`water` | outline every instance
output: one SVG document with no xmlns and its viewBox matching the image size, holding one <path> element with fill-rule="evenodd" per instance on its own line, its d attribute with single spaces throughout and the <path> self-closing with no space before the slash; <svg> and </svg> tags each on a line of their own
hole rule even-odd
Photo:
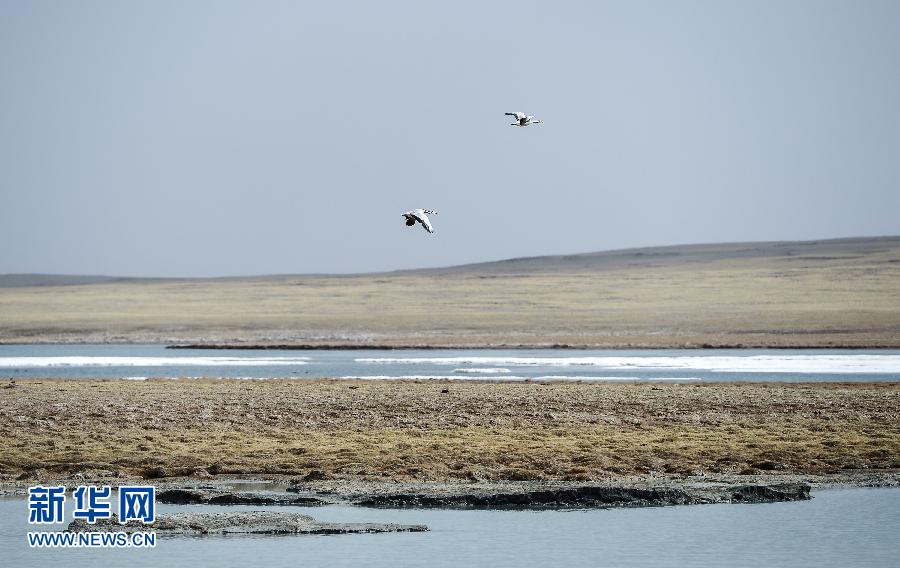
<svg viewBox="0 0 900 568">
<path fill-rule="evenodd" d="M 511 380 L 531 380 L 748 381 L 900 381 L 900 350 L 570 350 L 548 349 L 522 350 L 426 350 L 378 351 L 176 350 L 170 350 L 161 345 L 0 345 L 0 377 L 127 378 L 169 377 L 300 378 L 327 377 L 356 377 L 372 379 L 429 378 Z"/>
<path fill-rule="evenodd" d="M 900 547 L 900 488 L 815 491 L 813 501 L 751 505 L 714 505 L 637 509 L 543 512 L 411 510 L 375 510 L 345 507 L 303 508 L 276 507 L 271 509 L 300 512 L 328 521 L 426 523 L 431 530 L 426 533 L 317 536 L 195 537 L 158 538 L 156 549 L 117 550 L 29 549 L 26 542 L 27 504 L 23 499 L 0 499 L 0 556 L 8 566 L 57 565 L 75 568 L 100 565 L 143 567 L 148 566 L 343 566 L 482 566 L 526 568 L 532 566 L 617 566 L 622 567 L 667 566 L 802 566 L 831 567 L 896 565 Z M 160 512 L 215 510 L 256 510 L 260 507 L 158 506 Z"/>
</svg>

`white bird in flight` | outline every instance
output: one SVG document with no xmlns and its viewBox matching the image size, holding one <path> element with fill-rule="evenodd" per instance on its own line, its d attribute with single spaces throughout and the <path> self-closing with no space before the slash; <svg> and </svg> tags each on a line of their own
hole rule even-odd
<svg viewBox="0 0 900 568">
<path fill-rule="evenodd" d="M 430 233 L 434 233 L 434 231 L 430 221 L 427 215 L 437 215 L 436 211 L 424 209 L 416 209 L 402 214 L 405 217 L 407 226 L 414 226 L 416 222 L 420 223 L 425 230 Z"/>
<path fill-rule="evenodd" d="M 534 120 L 535 116 L 527 115 L 522 112 L 518 112 L 510 113 L 508 112 L 504 115 L 512 116 L 518 121 L 510 124 L 514 126 L 524 127 L 528 126 L 532 124 L 539 124 L 543 122 L 540 120 Z"/>
</svg>

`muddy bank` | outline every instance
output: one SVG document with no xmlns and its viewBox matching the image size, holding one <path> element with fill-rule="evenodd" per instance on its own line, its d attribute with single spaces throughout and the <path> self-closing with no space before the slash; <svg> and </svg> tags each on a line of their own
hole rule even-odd
<svg viewBox="0 0 900 568">
<path fill-rule="evenodd" d="M 309 507 L 327 505 L 329 501 L 311 496 L 300 496 L 283 493 L 269 493 L 247 492 L 209 488 L 202 489 L 186 488 L 172 488 L 157 492 L 157 501 L 162 503 L 179 504 L 245 505 L 296 506 Z"/>
<path fill-rule="evenodd" d="M 795 483 L 771 485 L 748 485 L 732 487 L 698 488 L 653 487 L 649 488 L 589 486 L 552 487 L 516 492 L 477 491 L 451 494 L 399 493 L 365 496 L 353 501 L 353 505 L 376 508 L 506 509 L 536 510 L 651 507 L 721 503 L 759 503 L 810 500 L 810 485 Z"/>
<path fill-rule="evenodd" d="M 811 486 L 807 483 L 791 481 L 734 485 L 682 480 L 649 480 L 618 484 L 535 483 L 503 484 L 480 484 L 350 483 L 336 486 L 310 484 L 291 479 L 287 485 L 272 483 L 266 494 L 229 487 L 226 481 L 221 484 L 168 483 L 161 486 L 157 493 L 157 502 L 169 504 L 241 504 L 310 506 L 339 505 L 391 509 L 548 510 L 652 507 L 722 503 L 762 503 L 809 500 Z"/>
<path fill-rule="evenodd" d="M 424 525 L 409 525 L 389 523 L 329 523 L 319 521 L 310 516 L 292 513 L 263 511 L 239 512 L 191 513 L 159 514 L 155 523 L 148 525 L 136 522 L 130 522 L 125 525 L 119 524 L 116 518 L 99 520 L 93 526 L 82 519 L 73 520 L 66 529 L 70 532 L 115 532 L 120 531 L 131 532 L 152 530 L 163 536 L 196 535 L 319 535 L 398 532 L 423 532 L 429 529 Z"/>
<path fill-rule="evenodd" d="M 231 500 L 240 504 L 255 495 L 268 495 L 273 503 L 290 504 L 292 497 L 300 497 L 315 505 L 336 505 L 372 508 L 536 510 L 649 507 L 722 503 L 761 503 L 809 500 L 811 491 L 840 487 L 900 487 L 900 472 L 854 472 L 831 476 L 765 475 L 684 476 L 648 476 L 613 478 L 600 482 L 401 482 L 346 480 L 324 480 L 308 481 L 303 478 L 276 476 L 264 480 L 230 479 L 199 480 L 183 479 L 161 480 L 157 482 L 157 501 L 170 504 L 215 503 L 214 495 L 228 495 L 219 504 Z"/>
<path fill-rule="evenodd" d="M 617 477 L 597 482 L 419 482 L 351 480 L 347 479 L 309 480 L 302 477 L 274 476 L 253 479 L 225 475 L 201 479 L 183 477 L 145 481 L 135 477 L 111 478 L 107 476 L 78 474 L 73 477 L 53 479 L 52 483 L 65 485 L 70 491 L 82 484 L 119 485 L 149 483 L 157 487 L 157 503 L 181 505 L 246 505 L 314 507 L 334 505 L 374 508 L 405 508 L 535 510 L 650 507 L 722 503 L 760 503 L 809 500 L 812 491 L 852 487 L 900 487 L 900 471 L 887 472 L 847 472 L 835 475 L 806 475 L 784 474 L 695 476 L 662 475 Z M 33 481 L 0 482 L 0 496 L 25 496 Z"/>
</svg>

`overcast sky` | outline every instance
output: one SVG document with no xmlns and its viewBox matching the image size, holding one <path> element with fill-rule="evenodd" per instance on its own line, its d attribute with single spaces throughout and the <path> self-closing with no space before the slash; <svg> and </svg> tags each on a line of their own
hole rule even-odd
<svg viewBox="0 0 900 568">
<path fill-rule="evenodd" d="M 801 239 L 900 233 L 900 1 L 602 2 L 390 2 L 89 2 L 0 2 L 0 273 L 26 272 L 169 276 L 368 271 L 456 264 L 521 256 L 572 253 L 637 246 L 704 242 Z M 400 213 L 418 207 L 437 209 L 434 235 L 404 226 Z M 522 110 L 546 121 L 543 125 L 513 129 L 503 112 Z"/>
</svg>

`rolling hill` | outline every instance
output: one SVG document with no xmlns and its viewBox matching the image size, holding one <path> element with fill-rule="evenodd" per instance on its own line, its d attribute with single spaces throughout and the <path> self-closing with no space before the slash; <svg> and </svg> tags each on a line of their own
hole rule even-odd
<svg viewBox="0 0 900 568">
<path fill-rule="evenodd" d="M 555 345 L 603 347 L 790 346 L 900 347 L 900 236 L 813 241 L 709 244 L 643 248 L 559 256 L 532 257 L 442 268 L 353 275 L 298 275 L 189 279 L 153 279 L 92 276 L 0 275 L 0 342 L 162 342 L 243 345 L 438 347 L 536 346 Z"/>
</svg>

